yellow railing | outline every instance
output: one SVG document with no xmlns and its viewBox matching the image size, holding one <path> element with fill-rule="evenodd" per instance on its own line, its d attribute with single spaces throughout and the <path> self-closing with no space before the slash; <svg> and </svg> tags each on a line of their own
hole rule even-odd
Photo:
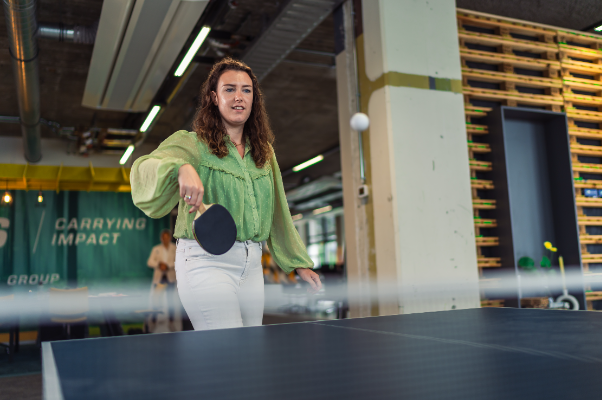
<svg viewBox="0 0 602 400">
<path fill-rule="evenodd" d="M 108 168 L 94 167 L 91 162 L 88 167 L 50 166 L 24 164 L 0 164 L 0 190 L 30 190 L 81 191 L 98 191 L 127 192 L 131 191 L 129 179 L 130 168 Z"/>
</svg>

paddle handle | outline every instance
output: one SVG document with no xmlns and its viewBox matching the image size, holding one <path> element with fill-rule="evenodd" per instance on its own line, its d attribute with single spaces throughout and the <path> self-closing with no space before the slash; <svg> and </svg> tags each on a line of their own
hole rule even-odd
<svg viewBox="0 0 602 400">
<path fill-rule="evenodd" d="M 197 211 L 195 216 L 195 220 L 198 218 L 212 206 L 214 204 L 205 204 L 203 202 Z"/>
</svg>

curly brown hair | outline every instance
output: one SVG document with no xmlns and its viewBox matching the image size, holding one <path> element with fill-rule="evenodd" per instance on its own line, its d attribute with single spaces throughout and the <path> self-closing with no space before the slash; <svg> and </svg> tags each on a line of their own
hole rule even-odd
<svg viewBox="0 0 602 400">
<path fill-rule="evenodd" d="M 243 135 L 250 145 L 250 151 L 256 166 L 261 169 L 272 157 L 272 145 L 274 141 L 274 136 L 270 126 L 261 90 L 257 79 L 249 66 L 242 62 L 228 57 L 214 64 L 200 91 L 200 105 L 197 110 L 194 118 L 192 127 L 197 134 L 198 138 L 206 143 L 213 154 L 221 158 L 229 154 L 228 148 L 224 140 L 227 134 L 219 109 L 213 102 L 211 96 L 212 91 L 217 92 L 217 86 L 220 76 L 228 70 L 236 70 L 246 72 L 252 80 L 253 94 L 252 110 L 249 117 L 244 126 Z"/>
</svg>

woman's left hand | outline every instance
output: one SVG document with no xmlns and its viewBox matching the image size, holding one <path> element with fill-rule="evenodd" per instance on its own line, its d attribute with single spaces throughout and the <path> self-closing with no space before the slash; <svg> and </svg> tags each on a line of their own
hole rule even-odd
<svg viewBox="0 0 602 400">
<path fill-rule="evenodd" d="M 299 277 L 310 284 L 311 287 L 308 290 L 309 293 L 314 294 L 318 292 L 322 288 L 322 284 L 320 280 L 318 275 L 313 270 L 306 268 L 297 268 L 296 271 Z"/>
</svg>

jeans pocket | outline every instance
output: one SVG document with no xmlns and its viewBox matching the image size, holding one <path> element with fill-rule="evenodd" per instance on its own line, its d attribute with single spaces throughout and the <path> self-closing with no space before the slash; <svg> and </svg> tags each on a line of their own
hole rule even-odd
<svg viewBox="0 0 602 400">
<path fill-rule="evenodd" d="M 206 251 L 206 250 L 199 246 L 195 246 L 193 247 L 189 247 L 185 249 L 185 259 L 186 261 L 205 258 L 211 258 L 215 257 L 214 255 Z"/>
</svg>

